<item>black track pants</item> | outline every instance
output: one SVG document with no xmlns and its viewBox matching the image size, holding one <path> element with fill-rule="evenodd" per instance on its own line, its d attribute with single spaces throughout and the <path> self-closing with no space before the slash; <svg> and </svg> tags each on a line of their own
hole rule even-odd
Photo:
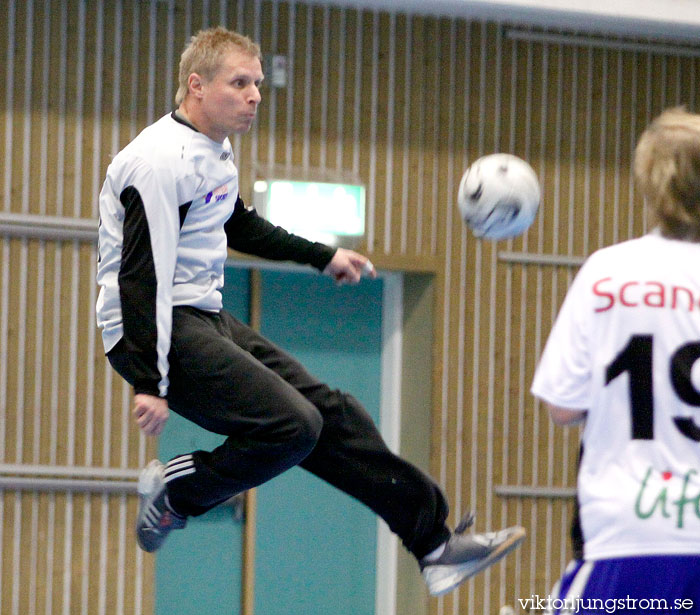
<svg viewBox="0 0 700 615">
<path fill-rule="evenodd" d="M 419 558 L 438 546 L 450 535 L 445 523 L 448 512 L 446 501 L 438 486 L 417 468 L 389 451 L 370 416 L 354 397 L 328 387 L 309 374 L 299 362 L 223 310 L 216 315 L 187 307 L 175 307 L 173 313 L 168 402 L 171 409 L 207 430 L 227 436 L 223 444 L 211 451 L 191 452 L 194 472 L 177 474 L 167 484 L 170 501 L 177 511 L 187 515 L 199 515 L 235 494 L 261 484 L 297 464 L 359 500 L 383 518 L 411 552 Z M 130 383 L 129 358 L 120 342 L 108 355 L 113 367 Z"/>
</svg>

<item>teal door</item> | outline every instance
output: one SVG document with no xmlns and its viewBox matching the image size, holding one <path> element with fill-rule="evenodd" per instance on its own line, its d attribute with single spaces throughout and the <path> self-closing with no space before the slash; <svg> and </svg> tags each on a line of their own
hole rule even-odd
<svg viewBox="0 0 700 615">
<path fill-rule="evenodd" d="M 368 615 L 374 613 L 377 521 L 373 513 L 353 499 L 299 468 L 294 468 L 258 489 L 255 613 L 261 615 Z M 380 391 L 382 281 L 363 281 L 359 286 L 336 286 L 331 279 L 313 274 L 265 272 L 262 277 L 262 333 L 301 361 L 310 372 L 331 386 L 352 393 L 363 403 L 375 420 L 379 421 Z"/>
<path fill-rule="evenodd" d="M 362 615 L 374 613 L 376 566 L 376 517 L 362 505 L 297 467 L 258 488 L 255 585 L 255 615 Z M 262 276 L 261 332 L 301 361 L 311 373 L 332 386 L 354 394 L 378 422 L 380 398 L 382 281 L 364 281 L 357 286 L 336 286 L 330 279 L 311 272 L 263 271 Z M 186 531 L 174 533 L 156 557 L 156 615 L 232 615 L 240 612 L 242 526 L 234 520 L 232 508 L 219 507 L 200 517 L 189 521 Z M 173 414 L 160 441 L 159 453 L 162 460 L 198 448 L 213 448 L 222 440 Z M 227 267 L 224 307 L 246 322 L 249 314 L 248 270 Z"/>
</svg>

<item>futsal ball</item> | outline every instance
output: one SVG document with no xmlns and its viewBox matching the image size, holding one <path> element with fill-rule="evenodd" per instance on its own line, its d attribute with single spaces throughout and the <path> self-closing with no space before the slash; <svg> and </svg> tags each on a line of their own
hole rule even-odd
<svg viewBox="0 0 700 615">
<path fill-rule="evenodd" d="M 475 236 L 490 239 L 503 239 L 515 237 L 526 231 L 533 222 L 539 207 L 541 192 L 537 175 L 527 162 L 516 156 L 504 153 L 497 153 L 481 157 L 473 162 L 465 172 L 461 180 L 458 193 L 458 205 L 462 218 Z"/>
</svg>

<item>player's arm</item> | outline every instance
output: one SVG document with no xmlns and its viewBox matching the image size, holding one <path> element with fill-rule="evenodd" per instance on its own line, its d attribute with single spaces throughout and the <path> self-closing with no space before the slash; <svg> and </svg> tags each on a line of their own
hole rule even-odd
<svg viewBox="0 0 700 615">
<path fill-rule="evenodd" d="M 169 366 L 167 357 L 170 349 L 172 318 L 172 288 L 179 231 L 179 218 L 174 181 L 157 173 L 144 161 L 135 161 L 128 174 L 126 187 L 121 191 L 120 200 L 124 208 L 123 247 L 118 281 L 122 311 L 124 348 L 129 354 L 134 372 L 134 414 L 140 428 L 148 435 L 156 435 L 161 432 L 167 418 L 167 396 Z"/>
<path fill-rule="evenodd" d="M 566 408 L 545 402 L 543 402 L 544 406 L 548 411 L 553 422 L 562 426 L 569 426 L 578 424 L 584 421 L 587 415 L 587 410 L 583 410 Z"/>
<path fill-rule="evenodd" d="M 290 233 L 259 216 L 255 210 L 246 208 L 239 195 L 232 215 L 225 225 L 228 246 L 234 250 L 272 260 L 287 260 L 303 264 L 309 264 L 340 282 L 357 282 L 363 273 L 376 278 L 376 272 L 367 258 L 351 250 L 331 247 L 321 243 L 311 241 Z"/>
<path fill-rule="evenodd" d="M 592 362 L 589 337 L 592 326 L 591 317 L 593 311 L 588 300 L 591 285 L 588 279 L 588 267 L 585 263 L 571 285 L 550 333 L 535 370 L 531 391 L 534 396 L 539 399 L 548 411 L 553 422 L 565 426 L 578 424 L 586 419 L 591 403 Z"/>
</svg>

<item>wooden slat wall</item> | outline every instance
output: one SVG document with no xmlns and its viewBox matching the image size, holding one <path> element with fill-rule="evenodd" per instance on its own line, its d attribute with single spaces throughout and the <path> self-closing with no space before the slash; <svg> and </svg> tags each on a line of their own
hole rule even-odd
<svg viewBox="0 0 700 615">
<path fill-rule="evenodd" d="M 451 596 L 431 602 L 431 613 L 489 614 L 532 594 L 546 595 L 568 560 L 571 501 L 502 498 L 493 493 L 496 485 L 573 486 L 578 434 L 553 428 L 528 393 L 536 358 L 575 270 L 564 267 L 511 264 L 498 259 L 499 251 L 578 256 L 645 231 L 645 217 L 630 178 L 630 156 L 640 130 L 663 108 L 682 103 L 698 111 L 698 57 L 515 40 L 496 24 L 293 3 L 211 0 L 3 1 L 0 25 L 0 162 L 0 212 L 95 219 L 99 186 L 110 158 L 143 127 L 172 108 L 179 53 L 191 32 L 220 22 L 260 40 L 264 53 L 288 56 L 288 87 L 264 89 L 260 116 L 250 135 L 233 140 L 245 198 L 250 198 L 253 181 L 271 169 L 311 177 L 360 179 L 367 187 L 369 220 L 366 250 L 377 266 L 435 273 L 437 287 L 433 396 L 433 472 L 450 496 L 454 519 L 475 506 L 478 530 L 521 522 L 531 533 L 522 550 Z M 0 463 L 71 465 L 135 469 L 154 451 L 129 420 L 129 390 L 108 369 L 93 322 L 95 255 L 93 244 L 0 237 Z M 0 493 L 0 610 L 3 614 L 152 613 L 152 562 L 137 550 L 129 532 L 136 505 L 132 496 Z M 454 203 L 459 178 L 470 161 L 492 151 L 509 151 L 529 159 L 545 186 L 542 212 L 523 238 L 497 244 L 473 240 L 460 221 Z"/>
</svg>

